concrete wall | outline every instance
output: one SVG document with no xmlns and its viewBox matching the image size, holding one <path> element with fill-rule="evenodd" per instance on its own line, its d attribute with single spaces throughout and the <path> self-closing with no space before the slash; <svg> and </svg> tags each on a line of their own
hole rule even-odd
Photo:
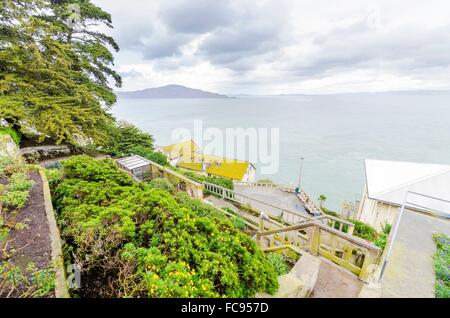
<svg viewBox="0 0 450 318">
<path fill-rule="evenodd" d="M 374 200 L 368 198 L 367 193 L 367 189 L 365 189 L 358 211 L 358 219 L 363 222 L 368 224 L 375 228 L 377 231 L 381 231 L 383 224 L 387 223 L 389 224 L 393 224 L 399 212 L 399 207 L 388 204 Z"/>
</svg>

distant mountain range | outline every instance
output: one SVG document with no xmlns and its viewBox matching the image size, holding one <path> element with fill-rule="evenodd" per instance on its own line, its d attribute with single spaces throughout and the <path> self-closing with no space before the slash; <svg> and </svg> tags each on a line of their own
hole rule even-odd
<svg viewBox="0 0 450 318">
<path fill-rule="evenodd" d="M 230 98 L 228 96 L 196 89 L 191 88 L 179 85 L 168 85 L 163 87 L 150 88 L 142 90 L 126 92 L 118 92 L 117 95 L 122 98 L 137 98 L 135 99 L 144 98 L 169 98 L 167 99 L 174 98 L 172 99 L 181 98 L 196 98 L 200 99 L 205 98 Z"/>
</svg>

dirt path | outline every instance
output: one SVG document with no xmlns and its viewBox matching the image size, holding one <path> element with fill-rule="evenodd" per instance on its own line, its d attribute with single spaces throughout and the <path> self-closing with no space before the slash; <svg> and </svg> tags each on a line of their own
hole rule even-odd
<svg viewBox="0 0 450 318">
<path fill-rule="evenodd" d="M 9 218 L 12 223 L 23 223 L 26 227 L 20 230 L 14 229 L 9 233 L 6 249 L 6 254 L 1 253 L 0 258 L 0 262 L 7 259 L 24 271 L 31 262 L 34 263 L 39 270 L 48 268 L 51 262 L 51 243 L 47 218 L 44 203 L 44 199 L 42 181 L 38 172 L 32 172 L 29 177 L 35 182 L 34 186 L 30 189 L 30 196 L 25 206 L 19 212 L 14 220 Z"/>
<path fill-rule="evenodd" d="M 363 284 L 356 276 L 326 259 L 322 257 L 319 257 L 321 261 L 318 278 L 314 289 L 311 298 L 357 298 L 361 289 Z"/>
</svg>

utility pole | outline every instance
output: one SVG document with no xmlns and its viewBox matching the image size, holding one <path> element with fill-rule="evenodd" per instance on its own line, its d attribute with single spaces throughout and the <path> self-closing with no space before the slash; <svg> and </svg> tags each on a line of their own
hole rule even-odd
<svg viewBox="0 0 450 318">
<path fill-rule="evenodd" d="M 298 187 L 300 191 L 301 185 L 301 181 L 302 175 L 303 165 L 304 157 L 301 157 L 300 160 L 300 167 L 299 176 Z"/>
</svg>

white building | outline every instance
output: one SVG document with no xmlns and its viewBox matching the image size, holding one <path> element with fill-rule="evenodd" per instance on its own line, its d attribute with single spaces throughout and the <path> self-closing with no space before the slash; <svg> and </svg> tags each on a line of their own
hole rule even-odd
<svg viewBox="0 0 450 318">
<path fill-rule="evenodd" d="M 408 194 L 406 207 L 410 209 L 421 211 L 433 211 L 444 215 L 450 213 L 450 203 L 426 197 L 429 196 L 446 200 L 450 202 L 450 166 L 446 165 L 391 161 L 373 160 L 365 160 L 366 183 L 364 192 L 358 210 L 357 218 L 366 223 L 371 225 L 379 231 L 384 223 L 393 224 L 401 206 L 405 200 L 405 196 L 408 191 L 422 194 L 420 195 Z"/>
</svg>

